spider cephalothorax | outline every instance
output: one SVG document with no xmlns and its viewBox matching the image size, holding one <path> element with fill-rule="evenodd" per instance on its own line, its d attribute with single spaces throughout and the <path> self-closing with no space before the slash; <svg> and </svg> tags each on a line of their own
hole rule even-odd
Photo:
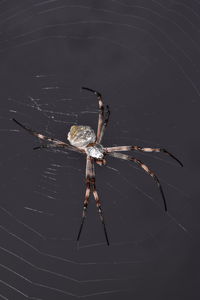
<svg viewBox="0 0 200 300">
<path fill-rule="evenodd" d="M 103 227 L 107 243 L 109 246 L 109 242 L 104 220 L 99 197 L 96 188 L 94 162 L 98 163 L 100 165 L 104 165 L 106 162 L 104 157 L 107 155 L 124 160 L 127 160 L 135 163 L 154 179 L 160 190 L 164 203 L 165 211 L 167 211 L 167 206 L 162 187 L 158 178 L 152 170 L 140 160 L 132 156 L 121 153 L 120 152 L 133 150 L 143 152 L 162 152 L 169 155 L 174 159 L 183 167 L 182 163 L 175 157 L 165 149 L 161 148 L 155 148 L 136 146 L 122 146 L 108 147 L 104 148 L 101 143 L 110 115 L 109 107 L 107 105 L 105 110 L 102 97 L 100 93 L 94 90 L 84 87 L 81 88 L 87 90 L 95 94 L 97 97 L 99 105 L 99 115 L 97 132 L 97 136 L 94 131 L 90 126 L 79 125 L 73 125 L 70 129 L 68 136 L 69 144 L 54 138 L 51 138 L 32 130 L 33 129 L 28 128 L 16 120 L 13 119 L 17 124 L 42 141 L 46 143 L 34 148 L 37 149 L 56 147 L 64 148 L 68 150 L 75 151 L 86 155 L 86 191 L 83 206 L 82 220 L 78 234 L 77 240 L 79 240 L 84 222 L 89 201 L 89 197 L 92 191 Z"/>
</svg>

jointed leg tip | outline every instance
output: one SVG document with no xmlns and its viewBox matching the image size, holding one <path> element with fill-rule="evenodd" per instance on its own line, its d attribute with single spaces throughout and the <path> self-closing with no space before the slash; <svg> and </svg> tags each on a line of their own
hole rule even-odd
<svg viewBox="0 0 200 300">
<path fill-rule="evenodd" d="M 90 91 L 90 92 L 94 93 L 97 97 L 101 97 L 101 93 L 100 93 L 97 91 L 87 87 L 81 87 L 81 89 Z"/>
<path fill-rule="evenodd" d="M 20 126 L 24 128 L 26 127 L 14 118 L 12 118 L 13 121 Z"/>
<path fill-rule="evenodd" d="M 167 206 L 166 200 L 162 199 L 164 200 L 164 209 L 166 213 L 168 211 Z"/>
<path fill-rule="evenodd" d="M 77 242 L 79 242 L 80 238 L 80 230 L 76 239 Z"/>
<path fill-rule="evenodd" d="M 82 86 L 81 89 L 86 90 L 93 92 L 95 92 L 95 91 L 87 87 Z"/>
<path fill-rule="evenodd" d="M 179 164 L 182 168 L 183 167 L 183 163 L 179 160 L 176 158 L 175 159 Z"/>
<path fill-rule="evenodd" d="M 163 197 L 164 203 L 164 209 L 166 213 L 168 211 L 166 199 L 164 198 Z"/>
</svg>

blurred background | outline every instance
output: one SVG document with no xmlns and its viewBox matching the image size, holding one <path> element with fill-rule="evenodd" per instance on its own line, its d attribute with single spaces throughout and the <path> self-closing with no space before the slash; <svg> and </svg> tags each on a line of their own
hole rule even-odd
<svg viewBox="0 0 200 300">
<path fill-rule="evenodd" d="M 61 300 L 81 298 L 99 300 L 109 299 L 164 300 L 186 300 L 199 298 L 199 215 L 200 211 L 199 194 L 199 117 L 200 83 L 199 79 L 200 65 L 200 2 L 196 0 L 189 1 L 161 0 L 91 0 L 51 0 L 47 1 L 31 0 L 1 0 L 0 5 L 0 100 L 0 132 L 1 138 L 0 151 L 1 189 L 0 212 L 1 216 L 0 235 L 0 299 L 13 300 L 35 299 L 40 300 Z M 98 117 L 98 103 L 94 94 L 80 90 L 82 85 L 102 92 L 105 103 L 110 106 L 111 116 L 103 141 L 103 146 L 126 145 L 135 145 L 147 147 L 165 147 L 183 162 L 183 168 L 166 155 L 158 153 L 130 153 L 144 162 L 156 173 L 162 184 L 169 210 L 165 213 L 162 198 L 154 180 L 133 163 L 108 157 L 106 167 L 96 166 L 96 182 L 101 201 L 111 246 L 106 245 L 105 238 L 93 198 L 91 198 L 87 216 L 79 244 L 76 239 L 81 220 L 85 189 L 85 156 L 62 150 L 32 150 L 41 143 L 13 122 L 12 118 L 45 135 L 66 141 L 68 131 L 73 124 L 89 125 L 96 129 Z"/>
</svg>

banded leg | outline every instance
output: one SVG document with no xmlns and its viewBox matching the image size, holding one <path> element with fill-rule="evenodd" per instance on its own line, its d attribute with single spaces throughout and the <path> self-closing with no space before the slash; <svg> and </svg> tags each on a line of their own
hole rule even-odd
<svg viewBox="0 0 200 300">
<path fill-rule="evenodd" d="M 109 147 L 105 149 L 108 153 L 112 152 L 123 151 L 127 151 L 136 150 L 142 152 L 161 152 L 166 154 L 173 158 L 175 160 L 183 167 L 183 166 L 182 162 L 178 159 L 172 154 L 165 149 L 163 148 L 151 148 L 147 147 L 133 146 L 117 146 L 115 147 Z"/>
<path fill-rule="evenodd" d="M 91 184 L 92 172 L 94 163 L 93 159 L 88 156 L 87 155 L 86 164 L 86 189 L 85 198 L 83 206 L 82 219 L 80 227 L 77 238 L 77 242 L 80 238 L 80 237 L 82 230 L 84 222 L 86 217 L 87 209 L 89 201 L 89 198 L 91 190 Z"/>
<path fill-rule="evenodd" d="M 82 89 L 89 91 L 95 94 L 97 97 L 99 104 L 99 117 L 98 121 L 97 136 L 97 143 L 100 143 L 101 132 L 103 127 L 104 121 L 104 105 L 102 96 L 99 92 L 92 89 L 86 87 L 82 87 Z"/>
<path fill-rule="evenodd" d="M 33 150 L 47 149 L 56 148 L 58 147 L 56 146 L 52 144 L 53 145 L 46 144 L 42 144 L 42 145 L 34 147 Z"/>
<path fill-rule="evenodd" d="M 125 154 L 113 152 L 112 152 L 108 154 L 114 157 L 119 158 L 123 160 L 125 160 L 132 161 L 136 163 L 148 174 L 152 177 L 157 184 L 158 187 L 161 193 L 164 202 L 164 206 L 166 212 L 167 210 L 167 206 L 166 201 L 162 187 L 158 178 L 155 174 L 147 165 L 143 164 L 143 162 L 138 159 L 135 158 Z"/>
<path fill-rule="evenodd" d="M 94 198 L 96 202 L 96 207 L 97 207 L 101 222 L 102 222 L 102 224 L 105 236 L 108 247 L 109 245 L 109 241 L 107 232 L 105 223 L 102 210 L 100 201 L 98 193 L 96 189 L 95 179 L 95 175 L 94 164 L 93 166 L 93 170 L 92 170 L 93 172 L 92 177 L 91 186 L 93 193 Z"/>
<path fill-rule="evenodd" d="M 101 143 L 103 136 L 109 120 L 110 114 L 110 110 L 108 105 L 106 105 L 106 111 L 105 118 L 102 128 L 99 139 L 99 143 Z"/>
<path fill-rule="evenodd" d="M 30 134 L 34 136 L 43 141 L 46 141 L 52 143 L 55 147 L 59 147 L 66 148 L 72 151 L 81 152 L 82 154 L 82 151 L 76 147 L 73 146 L 59 140 L 58 139 L 50 138 L 31 129 L 22 124 L 15 119 L 12 119 L 13 121 L 25 130 Z M 46 148 L 45 146 L 41 146 L 41 148 Z M 36 147 L 35 147 L 36 149 L 38 148 Z"/>
</svg>

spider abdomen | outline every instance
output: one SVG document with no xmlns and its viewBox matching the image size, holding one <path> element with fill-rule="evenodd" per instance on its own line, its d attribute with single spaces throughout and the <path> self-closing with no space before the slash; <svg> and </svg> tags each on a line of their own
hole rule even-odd
<svg viewBox="0 0 200 300">
<path fill-rule="evenodd" d="M 71 145 L 83 148 L 90 144 L 95 142 L 96 140 L 96 136 L 94 131 L 90 126 L 78 125 L 72 125 L 68 134 L 68 139 Z"/>
</svg>

